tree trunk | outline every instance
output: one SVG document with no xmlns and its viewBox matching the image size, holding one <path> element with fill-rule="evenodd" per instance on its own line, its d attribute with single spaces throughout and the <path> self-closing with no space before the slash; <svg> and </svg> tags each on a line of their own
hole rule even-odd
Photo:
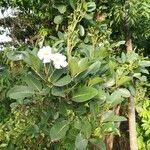
<svg viewBox="0 0 150 150">
<path fill-rule="evenodd" d="M 129 113 L 128 111 L 129 115 L 128 113 L 129 119 L 129 129 L 130 143 L 130 150 L 138 150 L 137 140 L 136 131 L 136 124 L 135 113 L 135 109 L 134 98 L 132 97 L 129 98 L 129 104 L 128 109 Z"/>
<path fill-rule="evenodd" d="M 130 150 L 138 150 L 137 140 L 136 131 L 136 125 L 135 108 L 134 99 L 135 98 L 131 97 L 129 99 L 128 109 L 129 125 L 129 134 L 130 146 Z M 129 11 L 128 0 L 126 2 L 127 5 L 125 7 L 125 27 L 124 25 L 125 29 L 125 33 L 126 47 L 127 52 L 129 53 L 133 51 L 132 41 L 130 27 L 128 20 L 128 13 Z M 126 9 L 127 6 L 127 11 Z"/>
<path fill-rule="evenodd" d="M 114 139 L 114 135 L 110 135 L 108 136 L 107 136 L 105 141 L 106 145 L 106 150 L 112 150 L 113 148 Z M 119 104 L 118 106 L 114 108 L 114 111 L 116 115 L 119 115 L 120 107 L 121 107 Z M 117 125 L 118 127 L 119 129 L 119 124 Z"/>
</svg>

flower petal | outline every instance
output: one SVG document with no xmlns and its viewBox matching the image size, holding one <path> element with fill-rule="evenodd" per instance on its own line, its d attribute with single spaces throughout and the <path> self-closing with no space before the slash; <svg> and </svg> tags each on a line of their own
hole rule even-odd
<svg viewBox="0 0 150 150">
<path fill-rule="evenodd" d="M 43 54 L 42 50 L 41 52 L 40 50 L 37 54 L 38 57 L 40 57 L 38 58 L 42 60 L 44 55 Z"/>
<path fill-rule="evenodd" d="M 56 69 L 61 69 L 61 65 L 57 63 L 55 63 L 54 66 Z"/>
<path fill-rule="evenodd" d="M 43 63 L 49 63 L 51 60 L 52 55 L 51 51 L 51 47 L 49 46 L 45 46 L 43 47 L 38 51 L 37 55 L 39 58 L 39 59 L 43 60 Z"/>
<path fill-rule="evenodd" d="M 65 61 L 62 63 L 61 64 L 62 67 L 65 67 L 69 64 Z"/>
<path fill-rule="evenodd" d="M 43 61 L 43 63 L 50 63 L 51 62 L 50 58 L 46 57 L 48 58 L 44 58 Z"/>
</svg>

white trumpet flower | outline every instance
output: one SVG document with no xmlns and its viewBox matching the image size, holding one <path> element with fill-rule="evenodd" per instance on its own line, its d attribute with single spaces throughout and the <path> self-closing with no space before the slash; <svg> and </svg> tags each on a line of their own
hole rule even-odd
<svg viewBox="0 0 150 150">
<path fill-rule="evenodd" d="M 60 69 L 66 67 L 68 64 L 66 60 L 66 56 L 63 55 L 59 53 L 52 53 L 52 48 L 49 46 L 46 46 L 42 47 L 39 51 L 37 55 L 39 58 L 39 59 L 43 61 L 43 63 L 50 63 L 52 61 L 54 66 L 56 69 Z"/>
<path fill-rule="evenodd" d="M 53 64 L 56 69 L 60 69 L 66 67 L 68 64 L 66 60 L 66 56 L 63 55 L 59 53 L 54 53 L 56 54 L 53 54 L 52 58 L 51 58 L 53 62 Z"/>
<path fill-rule="evenodd" d="M 51 59 L 53 55 L 51 52 L 52 50 L 50 46 L 45 46 L 43 47 L 39 50 L 37 55 L 39 58 L 40 59 L 44 62 L 42 63 L 50 63 L 51 61 Z"/>
</svg>

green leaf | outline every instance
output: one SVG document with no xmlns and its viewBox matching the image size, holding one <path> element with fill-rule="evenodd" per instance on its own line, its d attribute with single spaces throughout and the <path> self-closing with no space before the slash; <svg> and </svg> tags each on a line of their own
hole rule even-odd
<svg viewBox="0 0 150 150">
<path fill-rule="evenodd" d="M 52 127 L 50 131 L 50 136 L 52 141 L 57 141 L 65 137 L 67 130 L 68 132 L 69 126 L 69 122 L 65 120 L 57 122 L 52 126 Z"/>
<path fill-rule="evenodd" d="M 134 73 L 133 76 L 134 77 L 140 80 L 141 76 L 141 73 Z"/>
<path fill-rule="evenodd" d="M 140 71 L 141 72 L 149 75 L 149 71 L 145 68 L 141 68 Z"/>
<path fill-rule="evenodd" d="M 102 78 L 98 77 L 93 77 L 95 78 L 91 78 L 88 83 L 89 86 L 93 86 L 94 85 L 102 82 L 104 80 Z"/>
<path fill-rule="evenodd" d="M 51 91 L 52 93 L 52 95 L 56 96 L 65 97 L 65 95 L 64 88 L 57 87 L 53 87 Z"/>
<path fill-rule="evenodd" d="M 50 93 L 50 88 L 48 86 L 47 88 L 43 88 L 40 92 L 40 95 L 46 95 Z"/>
<path fill-rule="evenodd" d="M 115 79 L 113 78 L 110 79 L 103 85 L 107 88 L 109 88 L 113 86 L 114 84 L 115 86 Z"/>
<path fill-rule="evenodd" d="M 40 72 L 42 67 L 42 63 L 40 59 L 36 56 L 31 53 L 28 53 L 24 59 L 25 64 L 26 63 L 31 67 L 38 72 Z"/>
<path fill-rule="evenodd" d="M 89 64 L 88 59 L 87 57 L 83 58 L 78 62 L 79 69 L 79 73 L 83 72 L 84 71 L 88 68 Z"/>
<path fill-rule="evenodd" d="M 63 17 L 60 15 L 56 16 L 55 15 L 54 22 L 56 24 L 61 24 L 63 20 Z"/>
<path fill-rule="evenodd" d="M 71 76 L 74 77 L 78 74 L 79 70 L 79 65 L 78 67 L 77 59 L 73 57 L 72 57 L 69 62 L 69 67 L 71 72 Z"/>
<path fill-rule="evenodd" d="M 98 96 L 97 94 L 96 99 L 98 99 L 100 104 L 101 104 L 106 100 L 107 96 L 106 92 L 105 91 L 105 90 L 100 87 L 99 86 L 98 92 Z"/>
<path fill-rule="evenodd" d="M 53 82 L 53 85 L 58 86 L 64 86 L 70 83 L 72 80 L 70 76 L 71 75 L 67 75 L 61 78 L 55 82 Z"/>
<path fill-rule="evenodd" d="M 84 36 L 85 35 L 85 31 L 83 26 L 82 25 L 78 25 L 79 32 L 80 36 Z"/>
<path fill-rule="evenodd" d="M 34 90 L 30 87 L 26 86 L 15 86 L 9 90 L 7 94 L 7 96 L 13 99 L 23 99 L 27 97 L 30 97 L 35 94 Z"/>
<path fill-rule="evenodd" d="M 94 63 L 88 68 L 87 73 L 88 74 L 94 74 L 100 69 L 101 63 L 100 61 L 97 61 Z"/>
<path fill-rule="evenodd" d="M 0 143 L 0 148 L 4 148 L 8 147 L 8 143 L 2 143 L 1 145 Z"/>
<path fill-rule="evenodd" d="M 11 51 L 7 53 L 8 60 L 9 59 L 13 61 L 16 61 L 23 60 L 25 56 L 25 54 L 24 54 L 20 51 Z"/>
<path fill-rule="evenodd" d="M 55 71 L 51 73 L 50 77 L 48 79 L 49 82 L 55 82 L 62 76 L 64 72 L 61 70 L 55 70 Z"/>
<path fill-rule="evenodd" d="M 100 111 L 100 106 L 99 108 L 100 104 L 99 106 L 99 101 L 91 101 L 89 104 L 90 108 L 90 112 L 93 118 L 93 119 L 97 119 L 96 118 Z"/>
<path fill-rule="evenodd" d="M 80 132 L 76 137 L 75 143 L 75 147 L 80 150 L 82 150 L 86 149 L 86 148 L 88 144 L 88 140 L 83 138 L 82 134 Z"/>
<path fill-rule="evenodd" d="M 75 8 L 76 0 L 69 0 L 70 5 L 74 10 Z"/>
<path fill-rule="evenodd" d="M 138 64 L 142 67 L 150 67 L 150 61 L 142 61 Z"/>
<path fill-rule="evenodd" d="M 68 116 L 68 111 L 69 113 L 73 111 L 72 108 L 73 107 L 65 102 L 67 101 L 61 101 L 59 104 L 59 113 L 64 116 Z"/>
<path fill-rule="evenodd" d="M 118 92 L 122 95 L 120 96 L 127 98 L 131 96 L 130 92 L 128 92 L 130 91 L 124 88 L 120 88 L 119 90 L 118 88 Z"/>
<path fill-rule="evenodd" d="M 102 49 L 101 47 L 97 53 L 99 54 L 97 54 L 98 58 L 99 58 L 103 59 L 109 55 L 108 49 L 104 47 Z"/>
<path fill-rule="evenodd" d="M 74 119 L 74 122 L 73 127 L 79 130 L 81 129 L 82 123 L 80 119 L 79 118 L 75 118 L 77 119 Z"/>
<path fill-rule="evenodd" d="M 28 75 L 25 80 L 25 81 L 28 85 L 30 87 L 36 91 L 39 91 L 39 93 L 42 89 L 42 85 L 40 81 L 36 79 L 33 75 Z"/>
<path fill-rule="evenodd" d="M 124 76 L 120 78 L 116 83 L 118 87 L 126 83 L 127 82 L 131 81 L 132 79 L 132 78 L 128 76 Z"/>
<path fill-rule="evenodd" d="M 139 55 L 137 53 L 133 52 L 132 53 L 128 53 L 126 54 L 127 60 L 128 62 L 133 63 L 135 61 L 139 59 Z"/>
<path fill-rule="evenodd" d="M 84 118 L 82 121 L 82 126 L 81 131 L 82 133 L 87 139 L 90 138 L 92 130 L 92 127 L 90 123 L 87 118 Z"/>
<path fill-rule="evenodd" d="M 122 63 L 125 63 L 126 61 L 126 56 L 124 52 L 122 52 L 121 57 Z"/>
<path fill-rule="evenodd" d="M 134 96 L 135 96 L 136 92 L 136 90 L 134 86 L 132 85 L 129 86 L 130 93 Z"/>
<path fill-rule="evenodd" d="M 123 101 L 123 97 L 122 99 L 120 92 L 117 91 L 119 90 L 115 91 L 108 97 L 107 102 L 108 103 L 112 105 L 110 106 L 114 106 L 122 102 Z"/>
<path fill-rule="evenodd" d="M 95 2 L 88 2 L 84 5 L 84 9 L 88 12 L 91 12 L 95 10 L 96 9 L 96 5 Z"/>
<path fill-rule="evenodd" d="M 108 133 L 113 133 L 119 135 L 120 135 L 120 133 L 118 129 L 116 127 L 116 123 L 112 121 L 108 122 L 106 122 L 102 123 L 102 124 L 101 128 L 103 132 Z"/>
<path fill-rule="evenodd" d="M 90 74 L 95 74 L 99 71 L 101 64 L 101 62 L 100 61 L 96 61 L 96 62 L 89 66 L 89 67 L 86 72 L 83 76 L 83 78 Z"/>
<path fill-rule="evenodd" d="M 98 93 L 97 89 L 96 89 L 92 87 L 79 87 L 74 93 L 72 99 L 73 101 L 77 102 L 81 103 L 79 102 L 84 102 L 89 100 L 95 97 Z"/>
<path fill-rule="evenodd" d="M 121 45 L 124 45 L 125 43 L 125 41 L 121 41 L 117 42 L 115 46 L 118 47 Z"/>
<path fill-rule="evenodd" d="M 90 139 L 90 142 L 94 145 L 101 150 L 106 150 L 106 148 L 105 144 L 102 139 L 96 138 L 92 139 Z"/>
<path fill-rule="evenodd" d="M 58 6 L 57 7 L 58 11 L 62 14 L 66 12 L 66 6 L 64 5 L 60 5 Z"/>
<path fill-rule="evenodd" d="M 109 111 L 105 113 L 102 117 L 102 122 L 118 122 L 124 121 L 128 120 L 124 117 L 115 115 L 113 111 L 109 110 Z"/>
<path fill-rule="evenodd" d="M 84 105 L 80 105 L 80 106 L 77 107 L 79 108 L 76 108 L 75 112 L 77 116 L 80 116 L 86 113 L 87 111 L 86 112 L 86 107 Z"/>
</svg>

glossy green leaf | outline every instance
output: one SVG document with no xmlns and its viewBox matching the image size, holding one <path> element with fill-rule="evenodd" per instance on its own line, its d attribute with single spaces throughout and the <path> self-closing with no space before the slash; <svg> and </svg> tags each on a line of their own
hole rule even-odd
<svg viewBox="0 0 150 150">
<path fill-rule="evenodd" d="M 90 74 L 95 74 L 99 71 L 101 64 L 101 62 L 100 61 L 96 61 L 96 62 L 89 66 L 89 67 L 86 72 L 83 76 L 83 78 Z"/>
<path fill-rule="evenodd" d="M 92 86 L 102 82 L 104 80 L 102 78 L 98 77 L 93 77 L 95 78 L 91 78 L 88 83 L 89 86 Z"/>
<path fill-rule="evenodd" d="M 79 87 L 73 94 L 72 100 L 76 102 L 80 102 L 78 103 L 83 102 L 84 102 L 89 100 L 95 97 L 98 93 L 97 89 L 96 89 L 92 87 Z"/>
<path fill-rule="evenodd" d="M 69 62 L 69 67 L 71 72 L 71 76 L 74 77 L 76 76 L 74 75 L 77 75 L 79 71 L 79 67 L 78 64 L 77 59 L 72 57 Z"/>
<path fill-rule="evenodd" d="M 82 58 L 78 63 L 79 69 L 79 73 L 83 72 L 84 71 L 88 68 L 89 64 L 87 56 L 86 58 Z"/>
</svg>

